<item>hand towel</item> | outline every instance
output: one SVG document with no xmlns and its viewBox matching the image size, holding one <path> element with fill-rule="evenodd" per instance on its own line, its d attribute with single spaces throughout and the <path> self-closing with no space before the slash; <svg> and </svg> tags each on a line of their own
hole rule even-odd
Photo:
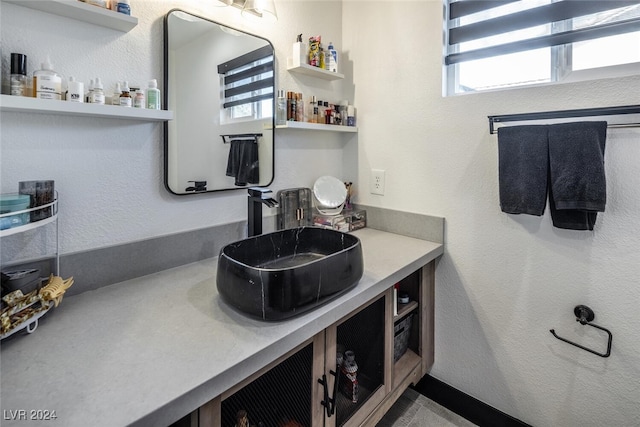
<svg viewBox="0 0 640 427">
<path fill-rule="evenodd" d="M 513 214 L 525 214 L 541 216 L 544 212 L 547 194 L 548 166 L 548 136 L 547 126 L 527 125 L 498 128 L 499 172 L 499 182 L 500 204 L 503 212 Z"/>
<path fill-rule="evenodd" d="M 253 140 L 241 139 L 230 141 L 230 148 L 228 157 L 226 175 L 235 178 L 235 186 L 245 186 L 248 184 L 257 184 L 259 181 L 259 171 L 258 148 L 257 142 Z"/>
<path fill-rule="evenodd" d="M 605 211 L 606 197 L 606 184 L 604 162 L 607 122 L 603 121 L 595 122 L 579 122 L 550 125 L 549 129 L 550 207 L 553 224 L 559 228 L 578 230 L 593 230 L 597 213 Z"/>
</svg>

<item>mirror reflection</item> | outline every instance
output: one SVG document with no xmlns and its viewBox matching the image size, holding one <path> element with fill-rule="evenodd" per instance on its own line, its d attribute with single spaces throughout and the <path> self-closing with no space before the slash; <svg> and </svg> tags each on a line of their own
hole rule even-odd
<svg viewBox="0 0 640 427">
<path fill-rule="evenodd" d="M 189 194 L 269 185 L 273 179 L 274 101 L 274 49 L 269 41 L 175 8 L 166 15 L 164 45 L 165 86 L 164 94 L 166 108 L 174 111 L 174 120 L 165 123 L 165 187 L 174 194 Z"/>
</svg>

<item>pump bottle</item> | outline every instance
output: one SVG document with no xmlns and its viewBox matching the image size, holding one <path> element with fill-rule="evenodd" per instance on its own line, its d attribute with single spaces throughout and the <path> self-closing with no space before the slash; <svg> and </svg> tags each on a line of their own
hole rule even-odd
<svg viewBox="0 0 640 427">
<path fill-rule="evenodd" d="M 157 110 L 161 110 L 160 91 L 157 87 L 157 79 L 153 79 L 149 81 L 148 86 L 146 93 L 146 97 L 147 109 Z"/>
<path fill-rule="evenodd" d="M 54 71 L 49 58 L 47 57 L 46 61 L 41 64 L 41 69 L 34 71 L 33 75 L 34 89 L 35 98 L 42 99 L 62 100 L 62 87 L 63 79 L 61 75 Z"/>
</svg>

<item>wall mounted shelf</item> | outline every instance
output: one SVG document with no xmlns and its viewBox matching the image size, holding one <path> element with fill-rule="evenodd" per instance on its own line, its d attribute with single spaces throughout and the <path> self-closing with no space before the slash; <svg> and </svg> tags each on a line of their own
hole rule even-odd
<svg viewBox="0 0 640 427">
<path fill-rule="evenodd" d="M 307 130 L 326 131 L 348 133 L 357 133 L 359 128 L 350 126 L 330 125 L 324 124 L 312 123 L 293 121 L 289 121 L 284 125 L 280 125 L 276 126 L 276 129 L 294 129 Z"/>
<path fill-rule="evenodd" d="M 398 304 L 398 314 L 394 316 L 394 322 L 402 318 L 407 314 L 416 309 L 420 306 L 418 304 L 415 300 L 405 304 Z"/>
<path fill-rule="evenodd" d="M 52 100 L 43 100 L 34 98 L 5 95 L 0 95 L 0 111 L 6 112 L 10 111 L 17 112 L 61 115 L 121 119 L 147 121 L 167 121 L 173 119 L 173 112 L 166 110 L 153 110 L 106 105 L 80 103 Z"/>
<path fill-rule="evenodd" d="M 128 32 L 138 24 L 138 19 L 134 17 L 75 0 L 2 0 L 2 1 L 37 10 L 85 22 L 124 32 Z"/>
<path fill-rule="evenodd" d="M 295 73 L 307 75 L 326 80 L 335 80 L 344 79 L 345 76 L 343 74 L 329 71 L 311 65 L 298 62 L 294 62 L 293 58 L 287 58 L 287 70 Z"/>
</svg>

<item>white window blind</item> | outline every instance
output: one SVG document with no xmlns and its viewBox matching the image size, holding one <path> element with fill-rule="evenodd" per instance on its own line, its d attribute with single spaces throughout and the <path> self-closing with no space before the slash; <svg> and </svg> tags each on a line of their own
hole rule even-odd
<svg viewBox="0 0 640 427">
<path fill-rule="evenodd" d="M 273 48 L 269 45 L 218 65 L 218 73 L 223 75 L 224 109 L 229 108 L 273 98 L 273 88 L 274 84 L 273 67 Z"/>
<path fill-rule="evenodd" d="M 503 0 L 489 1 L 459 0 L 448 1 L 447 22 L 447 46 L 444 61 L 448 69 L 448 76 L 456 86 L 454 92 L 549 81 L 559 81 L 568 70 L 636 62 L 640 61 L 640 1 L 550 0 Z M 486 83 L 470 84 L 464 83 L 482 80 L 470 75 L 481 71 L 485 73 L 492 72 L 496 75 L 484 79 Z M 585 61 L 578 48 L 590 55 L 596 55 L 602 51 L 602 59 Z M 584 49 L 585 45 L 592 48 L 599 41 L 605 41 L 600 50 Z M 606 59 L 612 51 L 617 51 L 619 59 L 611 60 Z"/>
</svg>

